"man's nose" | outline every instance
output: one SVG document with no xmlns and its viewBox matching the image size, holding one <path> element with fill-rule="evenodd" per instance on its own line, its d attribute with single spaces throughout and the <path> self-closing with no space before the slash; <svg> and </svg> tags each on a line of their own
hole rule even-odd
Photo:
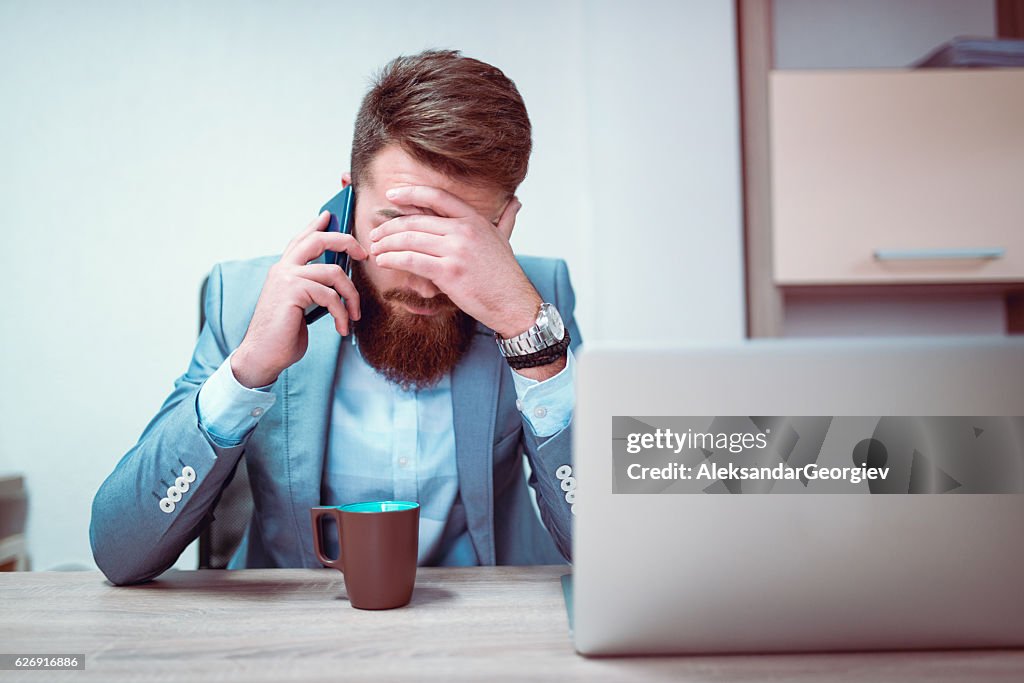
<svg viewBox="0 0 1024 683">
<path fill-rule="evenodd" d="M 441 290 L 430 280 L 420 276 L 414 275 L 410 273 L 406 282 L 406 286 L 424 299 L 429 299 L 441 293 Z"/>
</svg>

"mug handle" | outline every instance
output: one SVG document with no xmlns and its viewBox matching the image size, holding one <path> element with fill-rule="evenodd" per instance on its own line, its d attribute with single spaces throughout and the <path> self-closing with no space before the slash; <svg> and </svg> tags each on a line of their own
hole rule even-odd
<svg viewBox="0 0 1024 683">
<path fill-rule="evenodd" d="M 344 572 L 341 554 L 341 517 L 340 512 L 337 508 L 329 507 L 313 507 L 311 510 L 311 518 L 312 522 L 315 552 L 319 561 L 326 566 Z M 330 516 L 335 519 L 338 533 L 338 543 L 339 553 L 338 558 L 333 560 L 327 557 L 323 549 L 323 538 L 321 532 L 321 519 L 325 516 Z"/>
</svg>

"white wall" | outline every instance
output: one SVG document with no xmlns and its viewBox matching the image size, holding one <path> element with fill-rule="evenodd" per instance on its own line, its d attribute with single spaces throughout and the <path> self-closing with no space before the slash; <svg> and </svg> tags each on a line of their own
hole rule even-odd
<svg viewBox="0 0 1024 683">
<path fill-rule="evenodd" d="M 519 252 L 567 257 L 577 287 L 579 319 L 587 340 L 739 339 L 744 333 L 733 3 L 729 2 L 609 2 L 259 3 L 8 2 L 0 3 L 0 254 L 3 391 L 0 397 L 0 473 L 23 472 L 31 498 L 28 541 L 37 570 L 67 563 L 92 566 L 87 536 L 91 496 L 133 442 L 188 362 L 196 332 L 198 283 L 214 261 L 278 252 L 335 190 L 347 160 L 354 113 L 371 73 L 396 54 L 449 46 L 499 65 L 520 86 L 535 126 L 535 150 L 514 243 Z"/>
<path fill-rule="evenodd" d="M 773 0 L 775 67 L 784 69 L 851 68 L 880 68 L 909 66 L 929 54 L 938 46 L 957 36 L 993 37 L 995 33 L 995 0 Z"/>
<path fill-rule="evenodd" d="M 586 3 L 585 53 L 591 221 L 594 227 L 590 251 L 598 279 L 592 291 L 601 311 L 592 326 L 598 338 L 641 340 L 738 339 L 745 335 L 738 102 L 735 25 L 732 3 L 691 0 L 687 2 L 627 3 L 604 0 Z"/>
</svg>

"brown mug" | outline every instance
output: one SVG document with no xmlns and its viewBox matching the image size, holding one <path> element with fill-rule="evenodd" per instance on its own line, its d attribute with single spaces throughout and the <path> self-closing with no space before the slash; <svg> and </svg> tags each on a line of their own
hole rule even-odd
<svg viewBox="0 0 1024 683">
<path fill-rule="evenodd" d="M 417 569 L 419 520 L 419 503 L 403 501 L 374 501 L 327 507 L 313 507 L 311 511 L 315 551 L 318 558 L 324 565 L 342 571 L 348 598 L 353 607 L 370 610 L 390 609 L 406 605 L 411 599 Z M 339 553 L 336 559 L 327 558 L 323 545 L 322 522 L 323 517 L 333 517 L 336 521 L 339 538 Z"/>
</svg>

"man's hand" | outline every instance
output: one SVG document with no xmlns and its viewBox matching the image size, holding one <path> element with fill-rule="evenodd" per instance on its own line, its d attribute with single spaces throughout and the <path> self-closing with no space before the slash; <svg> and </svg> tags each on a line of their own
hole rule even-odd
<svg viewBox="0 0 1024 683">
<path fill-rule="evenodd" d="M 438 188 L 423 186 L 404 186 L 387 190 L 386 197 L 397 205 L 428 208 L 436 215 L 417 213 L 394 218 L 380 225 L 370 233 L 370 252 L 379 267 L 407 271 L 430 280 L 463 311 L 506 338 L 520 334 L 534 324 L 542 300 L 516 260 L 509 241 L 521 203 L 514 197 L 508 202 L 496 226 L 456 196 Z"/>
<path fill-rule="evenodd" d="M 367 258 L 367 253 L 351 235 L 323 232 L 329 223 L 329 213 L 324 211 L 288 244 L 280 260 L 270 268 L 244 339 L 232 357 L 231 370 L 240 384 L 251 388 L 269 385 L 287 368 L 302 358 L 307 349 L 308 337 L 304 315 L 305 309 L 314 304 L 326 307 L 334 319 L 336 329 L 341 336 L 349 334 L 349 321 L 360 318 L 359 296 L 352 282 L 339 266 L 331 264 L 308 264 L 327 250 L 348 253 L 350 257 L 359 260 Z"/>
</svg>

